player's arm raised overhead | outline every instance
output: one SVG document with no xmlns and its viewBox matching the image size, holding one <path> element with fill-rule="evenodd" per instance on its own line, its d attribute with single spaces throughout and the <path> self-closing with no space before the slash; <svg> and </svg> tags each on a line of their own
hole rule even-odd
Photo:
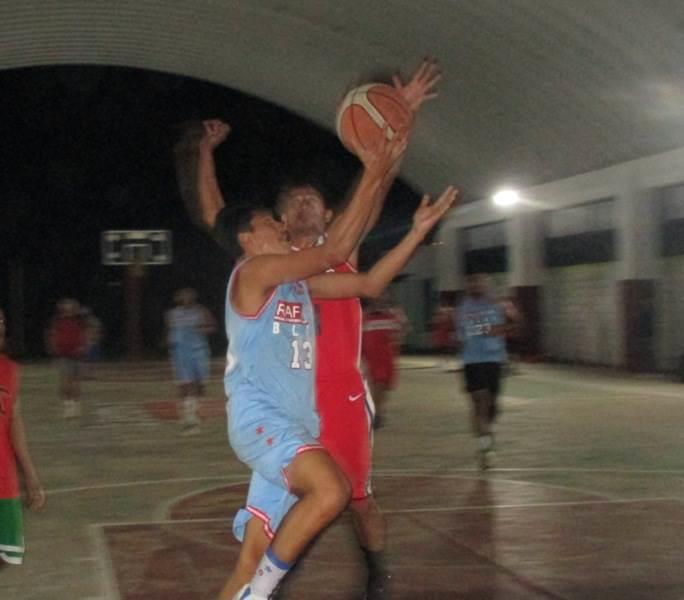
<svg viewBox="0 0 684 600">
<path fill-rule="evenodd" d="M 393 76 L 393 83 L 395 88 L 402 96 L 412 111 L 414 121 L 422 105 L 427 101 L 437 97 L 436 86 L 443 76 L 436 60 L 425 58 L 405 85 L 398 74 Z M 399 172 L 402 160 L 397 160 L 386 174 L 373 199 L 373 207 L 361 239 L 350 260 L 353 265 L 357 264 L 358 254 L 360 243 L 376 224 L 382 211 L 387 195 Z"/>
<path fill-rule="evenodd" d="M 218 183 L 214 158 L 214 150 L 226 139 L 230 132 L 230 125 L 218 119 L 191 122 L 185 125 L 180 140 L 175 146 L 176 174 L 181 196 L 192 221 L 198 226 L 211 230 L 215 227 L 218 214 L 226 204 Z"/>
<path fill-rule="evenodd" d="M 377 154 L 364 156 L 364 173 L 345 213 L 330 227 L 326 244 L 296 252 L 287 252 L 283 254 L 260 251 L 242 266 L 231 300 L 237 310 L 248 313 L 260 307 L 273 288 L 282 283 L 306 279 L 345 261 L 356 246 L 362 233 L 372 207 L 370 200 L 393 162 L 397 160 L 406 148 L 406 132 L 401 131 L 381 147 Z M 263 215 L 255 221 L 257 226 L 266 230 L 268 235 L 273 236 L 275 232 L 267 230 L 283 226 L 268 215 Z M 247 245 L 255 243 L 255 234 L 248 231 L 239 234 L 243 248 Z"/>
<path fill-rule="evenodd" d="M 323 298 L 366 297 L 377 298 L 400 272 L 429 232 L 454 204 L 458 191 L 450 185 L 434 203 L 430 203 L 429 196 L 423 196 L 420 204 L 413 217 L 413 226 L 400 242 L 372 267 L 368 272 L 360 274 L 347 273 L 343 274 L 328 273 L 311 277 L 307 280 L 312 296 Z"/>
</svg>

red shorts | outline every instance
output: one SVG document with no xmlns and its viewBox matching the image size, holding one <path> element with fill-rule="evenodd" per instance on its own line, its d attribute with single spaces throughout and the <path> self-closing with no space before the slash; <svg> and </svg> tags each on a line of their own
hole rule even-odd
<svg viewBox="0 0 684 600">
<path fill-rule="evenodd" d="M 317 381 L 317 404 L 321 425 L 321 432 L 319 440 L 348 478 L 352 486 L 352 500 L 360 500 L 372 494 L 370 481 L 371 465 L 372 431 L 371 425 L 372 415 L 372 408 L 367 396 L 365 385 L 359 372 L 352 372 L 336 378 Z"/>
<path fill-rule="evenodd" d="M 396 376 L 395 361 L 395 355 L 391 352 L 372 352 L 364 355 L 369 379 L 373 383 L 379 383 L 390 389 L 394 388 Z"/>
</svg>

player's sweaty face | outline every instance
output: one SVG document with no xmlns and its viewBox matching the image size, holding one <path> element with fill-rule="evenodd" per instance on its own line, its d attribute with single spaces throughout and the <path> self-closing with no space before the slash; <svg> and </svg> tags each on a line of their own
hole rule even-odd
<svg viewBox="0 0 684 600">
<path fill-rule="evenodd" d="M 326 227 L 326 210 L 323 198 L 318 190 L 308 186 L 304 186 L 291 189 L 283 203 L 282 218 L 289 233 L 296 235 L 315 233 L 319 234 L 324 232 Z"/>
</svg>

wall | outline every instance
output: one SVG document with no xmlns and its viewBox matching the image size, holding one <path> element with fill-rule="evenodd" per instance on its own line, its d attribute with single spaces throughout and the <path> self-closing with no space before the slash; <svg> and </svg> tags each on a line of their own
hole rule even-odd
<svg viewBox="0 0 684 600">
<path fill-rule="evenodd" d="M 504 279 L 496 277 L 496 287 L 528 286 L 540 288 L 542 348 L 550 357 L 571 362 L 626 366 L 627 330 L 623 286 L 635 281 L 653 281 L 655 290 L 654 367 L 661 371 L 675 368 L 684 349 L 684 256 L 660 257 L 660 228 L 654 225 L 659 217 L 659 188 L 684 183 L 684 147 L 673 151 L 612 166 L 608 168 L 522 190 L 523 201 L 515 207 L 503 210 L 484 200 L 465 205 L 455 210 L 437 233 L 436 255 L 432 260 L 436 273 L 435 290 L 440 291 L 463 290 L 462 248 L 459 239 L 461 229 L 506 219 L 509 230 L 509 271 Z M 540 215 L 547 211 L 602 199 L 615 198 L 615 258 L 612 262 L 548 269 L 535 267 L 539 258 L 529 254 L 544 251 L 539 243 L 530 243 L 531 237 L 539 234 Z M 421 277 L 415 267 L 402 284 L 406 290 L 412 289 L 411 279 Z M 415 302 L 416 291 L 406 301 Z"/>
</svg>

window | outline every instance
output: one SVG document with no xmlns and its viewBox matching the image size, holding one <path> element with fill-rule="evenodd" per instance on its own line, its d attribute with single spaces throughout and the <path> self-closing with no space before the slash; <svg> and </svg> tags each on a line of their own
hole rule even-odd
<svg viewBox="0 0 684 600">
<path fill-rule="evenodd" d="M 550 267 L 559 267 L 582 264 L 588 264 L 613 261 L 615 258 L 614 201 L 611 197 L 583 204 L 547 212 L 546 216 L 544 249 L 545 255 L 545 266 Z"/>
</svg>

